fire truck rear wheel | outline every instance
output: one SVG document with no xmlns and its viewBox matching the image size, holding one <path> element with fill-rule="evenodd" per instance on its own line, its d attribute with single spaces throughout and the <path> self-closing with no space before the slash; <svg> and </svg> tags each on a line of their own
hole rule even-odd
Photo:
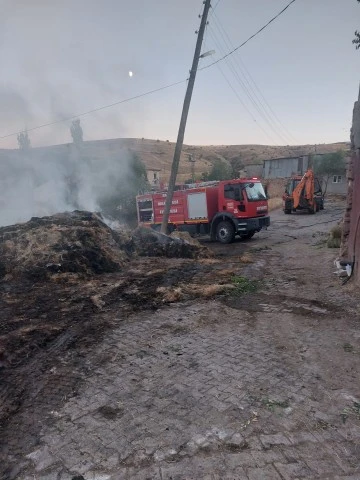
<svg viewBox="0 0 360 480">
<path fill-rule="evenodd" d="M 219 242 L 224 244 L 228 244 L 233 242 L 235 238 L 235 228 L 233 224 L 229 221 L 221 221 L 217 226 L 216 230 L 217 236 L 217 238 Z"/>
</svg>

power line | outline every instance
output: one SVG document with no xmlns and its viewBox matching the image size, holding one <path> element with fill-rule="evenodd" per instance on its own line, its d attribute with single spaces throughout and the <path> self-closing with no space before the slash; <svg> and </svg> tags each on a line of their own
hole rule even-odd
<svg viewBox="0 0 360 480">
<path fill-rule="evenodd" d="M 218 0 L 215 6 L 215 7 L 212 8 L 211 15 L 214 14 L 215 11 L 221 0 Z"/>
<path fill-rule="evenodd" d="M 281 140 L 282 143 L 284 140 L 280 133 L 276 129 L 268 119 L 264 113 L 249 89 L 240 76 L 238 72 L 234 66 L 229 58 L 225 58 L 225 62 L 237 81 L 241 86 L 253 107 L 261 118 L 268 126 L 276 136 L 278 136 Z M 216 45 L 220 52 L 223 50 L 221 45 L 217 37 L 213 31 L 209 29 L 209 32 L 213 39 Z M 272 139 L 273 143 L 274 141 L 273 137 Z M 269 134 L 267 135 L 271 138 Z M 287 143 L 286 139 L 285 143 Z"/>
<path fill-rule="evenodd" d="M 253 77 L 242 60 L 241 56 L 237 57 L 234 57 L 234 63 L 238 66 L 242 73 L 244 79 L 253 93 L 260 103 L 263 109 L 265 114 L 269 117 L 271 121 L 274 119 L 280 126 L 291 141 L 298 142 L 282 122 L 269 104 L 265 97 L 258 86 Z M 233 47 L 232 42 L 226 30 L 223 26 L 218 16 L 214 12 L 214 20 L 217 28 L 225 43 L 231 48 Z M 260 99 L 257 93 L 258 92 L 261 98 Z M 264 105 L 262 102 L 262 100 L 266 104 Z M 240 64 L 236 61 L 239 60 Z M 265 105 L 268 109 L 268 112 L 265 106 Z M 274 118 L 272 120 L 271 116 Z"/>
<path fill-rule="evenodd" d="M 90 110 L 86 112 L 59 120 L 51 122 L 27 129 L 27 131 L 32 131 L 46 127 L 62 123 L 108 108 L 125 103 L 175 86 L 185 82 L 188 80 L 186 79 L 180 81 L 137 95 L 120 101 Z M 290 0 L 292 1 L 265 25 L 241 44 L 217 60 L 203 67 L 198 69 L 199 72 L 215 65 L 227 58 L 245 45 L 262 31 L 290 7 L 296 0 Z M 0 140 L 3 139 L 20 134 L 23 130 L 0 136 Z M 213 12 L 221 1 L 222 0 L 219 0 L 213 9 Z"/>
<path fill-rule="evenodd" d="M 276 141 L 259 123 L 246 105 L 241 98 L 237 91 L 230 82 L 221 68 L 219 64 L 217 66 L 225 80 L 237 98 L 251 117 L 256 124 L 267 137 L 276 145 L 278 145 Z"/>
<path fill-rule="evenodd" d="M 217 67 L 224 78 L 226 82 L 244 108 L 257 126 L 265 135 L 267 137 L 275 144 L 277 144 L 276 140 L 267 132 L 257 120 L 251 111 L 241 98 L 238 92 L 227 77 L 222 69 L 218 63 Z"/>
<path fill-rule="evenodd" d="M 126 99 L 122 100 L 103 106 L 69 117 L 59 120 L 51 122 L 34 127 L 26 129 L 28 132 L 54 125 L 62 123 L 93 113 L 112 107 L 118 105 L 129 102 L 133 100 L 147 96 L 152 94 L 175 86 L 184 83 L 188 81 L 185 79 L 180 81 L 164 86 L 158 88 Z M 0 137 L 0 140 L 13 136 L 18 135 L 24 131 L 22 130 L 20 131 L 11 133 Z"/>
<path fill-rule="evenodd" d="M 273 119 L 266 109 L 262 101 L 259 97 L 251 84 L 238 63 L 236 57 L 226 58 L 225 61 L 226 62 L 248 97 L 250 101 L 259 114 L 260 116 L 275 134 L 283 143 L 288 144 L 289 140 L 285 136 L 278 128 Z M 215 23 L 215 26 L 220 34 L 225 45 L 225 49 L 229 44 L 231 47 L 231 41 L 226 39 L 224 35 L 220 29 Z M 217 39 L 217 38 L 214 31 L 213 34 Z M 216 21 L 215 16 L 214 19 Z"/>
<path fill-rule="evenodd" d="M 222 61 L 234 53 L 245 45 L 252 39 L 255 37 L 265 29 L 275 20 L 289 8 L 296 0 L 291 0 L 289 4 L 285 7 L 275 16 L 270 20 L 261 28 L 260 29 L 241 44 L 216 61 L 198 70 L 203 70 L 208 68 Z"/>
</svg>

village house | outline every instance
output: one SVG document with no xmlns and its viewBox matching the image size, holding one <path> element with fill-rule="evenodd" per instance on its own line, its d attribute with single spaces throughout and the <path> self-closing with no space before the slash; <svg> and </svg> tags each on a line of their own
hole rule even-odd
<svg viewBox="0 0 360 480">
<path fill-rule="evenodd" d="M 263 177 L 265 180 L 272 179 L 284 179 L 289 178 L 294 175 L 302 175 L 312 166 L 312 162 L 321 160 L 322 154 L 317 154 L 315 158 L 308 155 L 297 157 L 290 157 L 270 159 L 264 161 L 263 168 Z M 328 181 L 327 188 L 327 193 L 330 194 L 346 195 L 347 191 L 346 166 L 341 175 L 331 175 Z"/>
<path fill-rule="evenodd" d="M 160 186 L 161 173 L 161 169 L 153 167 L 148 167 L 147 169 L 146 167 L 147 179 L 148 181 L 151 186 L 151 187 L 155 188 L 159 186 Z"/>
</svg>

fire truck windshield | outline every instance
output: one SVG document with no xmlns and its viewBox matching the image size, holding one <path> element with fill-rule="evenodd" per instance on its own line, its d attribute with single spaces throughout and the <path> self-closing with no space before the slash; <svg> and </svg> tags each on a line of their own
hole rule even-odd
<svg viewBox="0 0 360 480">
<path fill-rule="evenodd" d="M 261 183 L 254 183 L 247 185 L 245 189 L 248 200 L 249 201 L 255 201 L 266 200 L 267 198 L 263 187 Z"/>
</svg>

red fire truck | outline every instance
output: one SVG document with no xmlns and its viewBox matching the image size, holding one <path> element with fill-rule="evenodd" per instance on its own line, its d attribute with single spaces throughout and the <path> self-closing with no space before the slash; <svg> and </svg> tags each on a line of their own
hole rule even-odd
<svg viewBox="0 0 360 480">
<path fill-rule="evenodd" d="M 237 179 L 228 181 L 212 182 L 206 182 L 197 184 L 178 186 L 173 196 L 169 219 L 169 229 L 188 230 L 196 228 L 196 232 L 210 234 L 212 240 L 217 240 L 224 244 L 233 242 L 237 234 L 242 238 L 250 238 L 257 232 L 270 225 L 267 197 L 260 181 L 256 178 L 250 179 Z M 139 225 L 147 226 L 160 231 L 167 193 L 163 191 L 144 194 L 136 196 L 138 219 Z"/>
</svg>

